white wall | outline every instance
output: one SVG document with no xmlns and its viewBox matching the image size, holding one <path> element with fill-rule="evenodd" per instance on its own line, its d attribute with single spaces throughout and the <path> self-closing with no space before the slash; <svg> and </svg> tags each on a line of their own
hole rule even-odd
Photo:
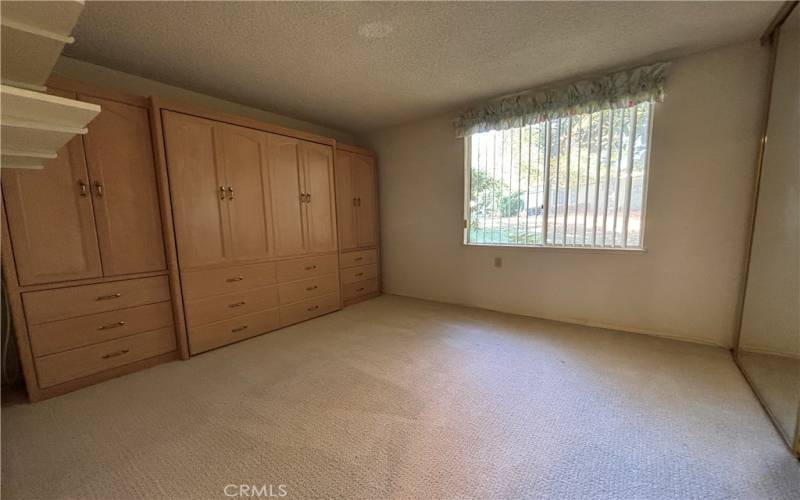
<svg viewBox="0 0 800 500">
<path fill-rule="evenodd" d="M 800 10 L 796 9 L 781 29 L 767 134 L 768 140 L 765 151 L 747 290 L 740 342 L 741 349 L 800 357 L 800 131 L 800 23 Z"/>
<path fill-rule="evenodd" d="M 53 73 L 69 78 L 99 85 L 112 89 L 136 95 L 147 96 L 153 95 L 189 104 L 193 104 L 212 111 L 227 113 L 250 118 L 286 127 L 330 137 L 345 143 L 354 143 L 354 136 L 348 132 L 329 128 L 319 125 L 217 98 L 130 74 L 67 57 L 61 55 L 54 69 Z"/>
<path fill-rule="evenodd" d="M 386 292 L 528 315 L 675 337 L 728 346 L 732 344 L 747 236 L 746 223 L 751 204 L 754 172 L 766 84 L 767 51 L 755 42 L 686 57 L 672 65 L 664 102 L 655 109 L 647 214 L 646 253 L 560 249 L 477 248 L 463 246 L 464 147 L 451 128 L 452 115 L 442 116 L 370 134 L 365 139 L 379 156 L 384 287 Z M 492 267 L 495 255 L 504 259 L 503 268 Z"/>
</svg>

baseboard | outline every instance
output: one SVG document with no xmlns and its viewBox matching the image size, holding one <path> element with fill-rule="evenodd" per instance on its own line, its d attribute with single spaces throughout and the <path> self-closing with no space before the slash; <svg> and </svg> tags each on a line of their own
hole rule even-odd
<svg viewBox="0 0 800 500">
<path fill-rule="evenodd" d="M 761 354 L 780 357 L 799 360 L 800 358 L 800 353 L 788 353 L 782 352 L 750 346 L 740 346 L 738 350 L 741 352 L 748 352 L 756 354 Z"/>
</svg>

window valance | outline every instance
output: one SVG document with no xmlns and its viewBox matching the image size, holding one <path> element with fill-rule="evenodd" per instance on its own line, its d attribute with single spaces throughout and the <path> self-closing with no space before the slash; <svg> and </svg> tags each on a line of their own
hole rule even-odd
<svg viewBox="0 0 800 500">
<path fill-rule="evenodd" d="M 466 110 L 454 121 L 457 137 L 464 137 L 475 133 L 523 127 L 551 119 L 577 114 L 627 107 L 643 102 L 661 102 L 663 98 L 663 88 L 669 63 L 657 63 L 593 78 L 574 82 L 562 86 L 538 90 L 533 90 L 492 101 L 483 105 Z"/>
</svg>

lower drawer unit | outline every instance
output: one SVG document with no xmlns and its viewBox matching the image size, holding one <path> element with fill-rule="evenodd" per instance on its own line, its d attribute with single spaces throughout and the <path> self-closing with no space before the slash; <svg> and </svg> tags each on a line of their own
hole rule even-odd
<svg viewBox="0 0 800 500">
<path fill-rule="evenodd" d="M 377 264 L 368 265 L 344 269 L 341 270 L 341 280 L 343 285 L 378 277 L 378 271 Z"/>
<path fill-rule="evenodd" d="M 344 252 L 340 255 L 340 266 L 342 269 L 373 264 L 377 263 L 377 249 L 368 249 L 366 250 L 360 250 Z"/>
<path fill-rule="evenodd" d="M 40 388 L 48 387 L 138 361 L 174 351 L 176 347 L 174 328 L 169 327 L 117 339 L 71 350 L 36 358 L 36 367 Z"/>
<path fill-rule="evenodd" d="M 336 254 L 328 254 L 330 255 L 312 256 L 283 261 L 277 263 L 277 277 L 279 282 L 283 283 L 313 277 L 336 272 L 338 267 L 338 259 Z"/>
<path fill-rule="evenodd" d="M 255 288 L 259 288 L 274 284 L 276 280 L 276 264 L 272 262 L 203 270 L 195 270 L 182 272 L 181 277 L 184 299 L 191 300 L 211 296 L 242 291 Z"/>
<path fill-rule="evenodd" d="M 289 305 L 280 307 L 280 322 L 281 326 L 286 326 L 319 316 L 339 309 L 339 293 L 338 292 L 326 295 Z"/>
<path fill-rule="evenodd" d="M 342 287 L 343 295 L 343 299 L 347 301 L 348 300 L 371 294 L 378 291 L 378 278 L 374 278 L 368 280 L 345 284 Z"/>
<path fill-rule="evenodd" d="M 288 304 L 308 299 L 319 296 L 338 292 L 339 282 L 339 277 L 337 273 L 334 273 L 314 278 L 306 279 L 280 285 L 279 290 L 280 304 Z"/>
<path fill-rule="evenodd" d="M 239 316 L 232 319 L 211 323 L 189 329 L 189 339 L 191 353 L 196 354 L 234 342 L 262 334 L 278 328 L 280 326 L 278 308 L 247 315 Z"/>
<path fill-rule="evenodd" d="M 251 314 L 277 307 L 279 303 L 277 286 L 272 286 L 240 292 L 210 297 L 186 302 L 186 314 L 187 322 L 190 328 L 208 323 L 226 320 L 234 317 Z"/>
</svg>

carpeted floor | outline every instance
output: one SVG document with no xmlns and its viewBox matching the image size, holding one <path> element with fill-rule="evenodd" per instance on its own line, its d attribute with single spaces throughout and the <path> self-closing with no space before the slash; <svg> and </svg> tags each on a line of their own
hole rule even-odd
<svg viewBox="0 0 800 500">
<path fill-rule="evenodd" d="M 272 485 L 276 495 L 284 484 L 289 497 L 406 498 L 502 497 L 599 498 L 799 498 L 800 465 L 789 453 L 725 350 L 643 336 L 569 325 L 392 296 L 385 296 L 331 315 L 180 362 L 174 362 L 40 403 L 2 409 L 2 493 L 4 498 L 225 498 L 226 485 Z"/>
</svg>

